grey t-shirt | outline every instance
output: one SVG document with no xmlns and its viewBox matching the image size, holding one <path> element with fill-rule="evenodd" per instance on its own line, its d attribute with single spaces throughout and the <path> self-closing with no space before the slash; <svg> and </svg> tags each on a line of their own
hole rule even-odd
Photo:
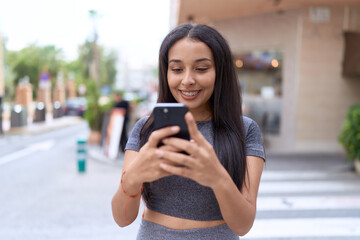
<svg viewBox="0 0 360 240">
<path fill-rule="evenodd" d="M 218 220 L 223 219 L 215 196 L 212 189 L 203 186 L 190 179 L 177 176 L 168 176 L 150 183 L 151 195 L 151 206 L 146 206 L 150 209 L 164 214 L 182 218 L 197 220 Z M 246 139 L 246 151 L 248 156 L 256 156 L 265 159 L 265 155 L 263 146 L 263 142 L 260 129 L 256 122 L 247 117 L 243 117 L 244 128 Z M 130 134 L 125 150 L 130 150 L 139 151 L 140 147 L 140 142 L 139 135 L 142 128 L 148 117 L 144 117 L 137 122 Z M 197 126 L 199 130 L 210 144 L 213 145 L 213 128 L 212 121 L 207 121 L 203 122 L 198 122 Z"/>
</svg>

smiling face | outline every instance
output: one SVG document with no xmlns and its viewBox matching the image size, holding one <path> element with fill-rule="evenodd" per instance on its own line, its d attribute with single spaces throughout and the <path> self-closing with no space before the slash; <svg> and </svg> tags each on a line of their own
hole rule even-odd
<svg viewBox="0 0 360 240">
<path fill-rule="evenodd" d="M 168 55 L 169 62 L 168 63 L 167 79 L 170 90 L 177 102 L 185 104 L 193 115 L 197 121 L 203 121 L 211 119 L 212 112 L 210 104 L 210 98 L 214 90 L 215 80 L 216 74 L 215 69 L 215 65 L 211 49 L 203 42 L 196 40 L 187 38 L 183 38 L 176 42 L 170 49 Z"/>
</svg>

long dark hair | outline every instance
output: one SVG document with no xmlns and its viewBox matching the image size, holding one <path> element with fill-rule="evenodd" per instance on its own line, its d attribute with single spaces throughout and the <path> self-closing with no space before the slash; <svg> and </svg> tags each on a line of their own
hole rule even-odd
<svg viewBox="0 0 360 240">
<path fill-rule="evenodd" d="M 216 75 L 214 91 L 210 99 L 212 111 L 212 119 L 214 130 L 214 148 L 218 157 L 240 191 L 241 191 L 245 181 L 245 174 L 247 170 L 246 159 L 245 136 L 242 117 L 242 107 L 241 92 L 236 73 L 230 49 L 226 40 L 214 29 L 206 25 L 194 24 L 183 24 L 172 30 L 164 39 L 160 48 L 159 57 L 159 90 L 157 102 L 177 102 L 170 91 L 167 80 L 168 60 L 168 53 L 170 48 L 179 40 L 186 37 L 192 39 L 203 42 L 211 49 L 215 63 Z M 147 141 L 151 133 L 154 129 L 153 124 L 153 114 L 151 114 L 140 133 L 140 146 L 143 146 Z M 151 197 L 149 184 L 145 184 L 143 198 L 149 203 Z"/>
</svg>

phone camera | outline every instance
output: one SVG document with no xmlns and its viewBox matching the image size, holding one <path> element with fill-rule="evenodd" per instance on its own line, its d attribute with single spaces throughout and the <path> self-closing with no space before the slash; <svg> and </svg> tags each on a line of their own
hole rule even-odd
<svg viewBox="0 0 360 240">
<path fill-rule="evenodd" d="M 166 108 L 164 108 L 163 111 L 164 113 L 168 113 L 168 109 Z"/>
</svg>

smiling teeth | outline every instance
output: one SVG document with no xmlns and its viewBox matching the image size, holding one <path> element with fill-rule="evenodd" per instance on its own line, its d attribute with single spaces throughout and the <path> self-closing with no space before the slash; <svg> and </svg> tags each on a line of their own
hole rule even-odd
<svg viewBox="0 0 360 240">
<path fill-rule="evenodd" d="M 186 92 L 182 91 L 182 95 L 183 94 L 186 96 L 193 96 L 197 94 L 198 92 L 199 94 L 199 91 L 193 92 Z"/>
</svg>

